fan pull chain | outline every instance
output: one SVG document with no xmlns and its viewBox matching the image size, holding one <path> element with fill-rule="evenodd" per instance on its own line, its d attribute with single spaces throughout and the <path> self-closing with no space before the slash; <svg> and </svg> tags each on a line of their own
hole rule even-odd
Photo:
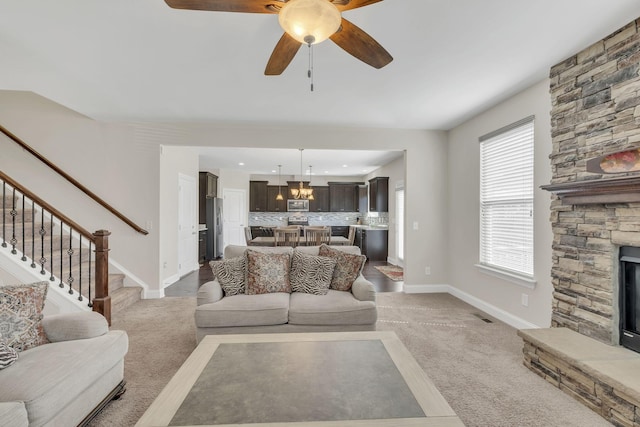
<svg viewBox="0 0 640 427">
<path fill-rule="evenodd" d="M 313 45 L 310 43 L 308 43 L 309 51 L 309 62 L 308 77 L 310 80 L 310 91 L 312 92 L 314 91 L 313 70 Z"/>
</svg>

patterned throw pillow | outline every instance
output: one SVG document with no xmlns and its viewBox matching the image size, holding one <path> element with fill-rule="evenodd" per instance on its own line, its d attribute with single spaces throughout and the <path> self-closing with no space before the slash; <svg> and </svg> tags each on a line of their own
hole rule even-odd
<svg viewBox="0 0 640 427">
<path fill-rule="evenodd" d="M 4 369 L 8 367 L 14 363 L 18 358 L 18 352 L 14 349 L 10 347 L 4 342 L 0 340 L 0 370 Z"/>
<path fill-rule="evenodd" d="M 327 295 L 333 275 L 334 269 L 336 264 L 336 260 L 331 258 L 305 254 L 295 250 L 292 259 L 290 283 L 291 282 L 292 292 L 299 292 L 320 295 Z"/>
<path fill-rule="evenodd" d="M 319 247 L 319 255 L 332 258 L 336 260 L 336 267 L 335 267 L 331 283 L 330 288 L 335 290 L 348 291 L 351 289 L 353 283 L 361 272 L 367 257 L 360 255 L 351 254 L 335 249 L 324 244 Z"/>
<path fill-rule="evenodd" d="M 0 287 L 0 334 L 7 345 L 19 351 L 23 351 L 49 342 L 44 332 L 41 320 L 48 287 L 48 281 L 30 284 L 6 286 Z"/>
<path fill-rule="evenodd" d="M 245 285 L 246 261 L 244 256 L 231 258 L 220 261 L 215 261 L 209 262 L 214 275 L 218 280 L 226 296 L 231 296 L 245 293 Z"/>
<path fill-rule="evenodd" d="M 291 289 L 289 277 L 290 263 L 290 255 L 286 253 L 263 253 L 251 250 L 246 250 L 246 257 L 247 261 L 246 294 L 251 295 L 270 293 L 283 292 L 290 293 Z"/>
</svg>

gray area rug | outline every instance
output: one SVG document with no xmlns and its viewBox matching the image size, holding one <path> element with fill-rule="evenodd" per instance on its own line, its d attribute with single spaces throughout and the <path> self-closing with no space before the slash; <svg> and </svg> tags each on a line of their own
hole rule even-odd
<svg viewBox="0 0 640 427">
<path fill-rule="evenodd" d="M 447 294 L 422 294 L 382 293 L 378 295 L 379 315 L 378 330 L 393 330 L 427 374 L 466 426 L 491 427 L 595 427 L 612 425 L 602 418 L 525 368 L 522 363 L 522 341 L 516 334 L 516 330 L 489 317 L 473 307 Z M 195 328 L 193 320 L 195 298 L 167 298 L 157 300 L 143 300 L 133 305 L 114 318 L 112 328 L 127 330 L 130 340 L 130 349 L 125 361 L 125 377 L 127 381 L 127 391 L 119 401 L 112 402 L 90 426 L 133 426 L 195 347 Z M 481 318 L 494 320 L 488 323 Z"/>
</svg>

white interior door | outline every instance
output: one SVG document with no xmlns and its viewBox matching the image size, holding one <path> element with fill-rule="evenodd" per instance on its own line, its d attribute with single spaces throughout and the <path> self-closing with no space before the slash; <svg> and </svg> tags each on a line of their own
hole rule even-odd
<svg viewBox="0 0 640 427">
<path fill-rule="evenodd" d="M 223 226 L 224 246 L 231 244 L 234 245 L 246 245 L 244 234 L 244 228 L 247 222 L 246 195 L 246 191 L 242 189 L 231 189 L 225 188 L 223 191 L 223 214 L 224 222 Z"/>
<path fill-rule="evenodd" d="M 197 188 L 195 178 L 187 175 L 179 174 L 178 203 L 178 274 L 180 277 L 192 271 L 198 267 L 197 258 L 197 247 L 198 241 L 196 221 L 196 194 Z"/>
<path fill-rule="evenodd" d="M 404 187 L 397 187 L 395 192 L 396 208 L 396 251 L 398 264 L 401 266 L 404 266 L 404 198 Z"/>
</svg>

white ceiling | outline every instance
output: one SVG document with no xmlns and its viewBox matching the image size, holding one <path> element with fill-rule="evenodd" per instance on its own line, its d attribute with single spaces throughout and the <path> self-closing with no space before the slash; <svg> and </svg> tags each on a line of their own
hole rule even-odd
<svg viewBox="0 0 640 427">
<path fill-rule="evenodd" d="M 282 165 L 283 183 L 294 174 L 296 180 L 300 178 L 301 164 L 300 151 L 295 149 L 242 149 L 226 147 L 206 148 L 198 147 L 200 154 L 200 170 L 210 170 L 218 168 L 240 170 L 256 175 L 278 175 L 278 164 Z M 342 177 L 347 176 L 362 177 L 372 172 L 382 166 L 404 155 L 404 151 L 382 151 L 342 150 L 338 152 L 331 150 L 305 149 L 302 153 L 302 173 L 308 178 L 310 164 L 312 176 Z"/>
<path fill-rule="evenodd" d="M 137 122 L 141 121 L 319 125 L 358 127 L 420 129 L 449 129 L 547 76 L 549 68 L 640 16 L 640 0 L 387 0 L 347 12 L 343 15 L 371 35 L 391 53 L 395 61 L 379 71 L 358 61 L 329 41 L 315 46 L 315 91 L 311 93 L 306 75 L 308 63 L 306 47 L 302 48 L 282 76 L 263 76 L 264 67 L 281 34 L 276 15 L 175 10 L 168 7 L 163 0 L 1 0 L 0 5 L 0 89 L 30 90 L 93 118 L 105 121 Z"/>
</svg>

